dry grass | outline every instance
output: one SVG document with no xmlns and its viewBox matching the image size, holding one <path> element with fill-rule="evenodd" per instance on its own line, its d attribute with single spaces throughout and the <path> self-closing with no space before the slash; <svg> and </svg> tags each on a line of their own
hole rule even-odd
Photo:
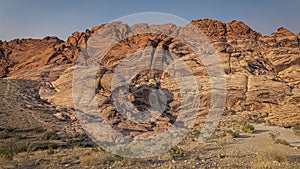
<svg viewBox="0 0 300 169">
<path fill-rule="evenodd" d="M 300 136 L 300 124 L 299 126 L 295 126 L 293 129 L 293 131 L 294 131 L 296 135 Z"/>
<path fill-rule="evenodd" d="M 277 139 L 273 142 L 276 144 L 289 145 L 291 145 L 284 139 Z"/>
<path fill-rule="evenodd" d="M 20 152 L 22 152 L 26 151 L 26 147 L 25 147 L 21 145 L 16 143 L 15 141 L 11 140 L 10 141 L 5 143 L 5 145 L 1 146 L 0 149 L 0 157 L 7 159 L 13 159 L 14 155 Z"/>
<path fill-rule="evenodd" d="M 81 156 L 79 160 L 82 167 L 89 168 L 91 168 L 107 164 L 108 163 L 112 163 L 110 162 L 114 161 L 112 157 L 105 155 L 103 152 L 87 151 L 85 152 L 84 152 L 82 156 Z"/>
<path fill-rule="evenodd" d="M 252 162 L 251 166 L 254 168 L 261 169 L 293 169 L 300 168 L 300 162 L 292 159 L 287 154 L 284 150 L 272 150 L 272 149 L 267 151 L 261 152 L 258 153 L 256 159 Z"/>
</svg>

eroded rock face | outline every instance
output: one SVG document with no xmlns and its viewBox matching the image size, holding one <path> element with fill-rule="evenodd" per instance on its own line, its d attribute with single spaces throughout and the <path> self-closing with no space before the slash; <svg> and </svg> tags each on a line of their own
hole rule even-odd
<svg viewBox="0 0 300 169">
<path fill-rule="evenodd" d="M 17 39 L 7 42 L 0 42 L 0 77 L 19 78 L 27 79 L 29 80 L 46 81 L 50 82 L 55 80 L 69 67 L 74 63 L 78 56 L 80 52 L 84 47 L 87 40 L 90 36 L 92 32 L 102 27 L 99 26 L 92 29 L 92 31 L 88 30 L 85 32 L 75 32 L 70 36 L 68 38 L 66 42 L 61 40 L 56 37 L 46 37 L 43 39 Z"/>
<path fill-rule="evenodd" d="M 254 40 L 262 36 L 260 33 L 256 32 L 249 27 L 244 23 L 239 21 L 235 21 L 235 20 L 231 22 L 226 24 L 216 20 L 204 19 L 201 19 L 197 20 L 193 20 L 191 23 L 201 29 L 201 30 L 205 35 L 209 37 L 214 41 L 228 41 L 234 39 L 245 39 Z"/>
<path fill-rule="evenodd" d="M 282 39 L 289 39 L 289 36 L 281 36 L 281 40 L 273 37 L 263 37 L 255 33 L 251 33 L 248 35 L 238 36 L 224 35 L 227 42 L 217 41 L 213 43 L 220 57 L 221 57 L 226 74 L 227 84 L 227 101 L 224 119 L 234 119 L 247 120 L 247 119 L 268 121 L 269 123 L 287 127 L 299 124 L 299 97 L 297 92 L 299 88 L 299 80 L 297 75 L 299 75 L 299 47 L 294 45 L 295 41 L 287 41 L 283 46 Z M 195 125 L 201 126 L 205 120 L 210 106 L 211 90 L 209 82 L 209 78 L 201 60 L 197 60 L 188 49 L 182 47 L 172 38 L 159 35 L 138 35 L 127 39 L 121 42 L 107 53 L 107 54 L 101 61 L 103 67 L 99 72 L 99 82 L 97 90 L 97 102 L 101 113 L 105 121 L 119 131 L 128 136 L 136 138 L 141 138 L 161 133 L 172 125 L 176 119 L 181 106 L 180 99 L 179 87 L 173 79 L 166 73 L 156 71 L 148 71 L 142 72 L 134 78 L 131 83 L 132 90 L 125 100 L 124 104 L 128 104 L 131 109 L 136 109 L 141 111 L 149 109 L 149 100 L 145 99 L 149 96 L 149 88 L 156 87 L 158 83 L 162 89 L 174 95 L 167 105 L 167 111 L 164 115 L 155 114 L 155 112 L 147 112 L 157 118 L 155 123 L 143 123 L 145 124 L 134 123 L 126 118 L 120 111 L 118 111 L 113 103 L 112 93 L 117 92 L 111 89 L 111 83 L 115 68 L 133 53 L 146 48 L 151 47 L 157 49 L 151 54 L 158 59 L 163 55 L 159 49 L 163 49 L 184 59 L 197 77 L 197 81 L 201 95 L 200 103 L 201 108 L 197 117 L 197 121 Z M 66 103 L 62 100 L 63 96 L 68 94 L 65 89 L 51 97 L 54 103 L 70 106 L 72 96 L 68 97 L 70 102 Z M 64 86 L 65 79 L 72 80 L 63 76 L 52 84 L 60 86 Z M 140 25 L 134 25 L 132 29 L 155 29 L 150 26 L 142 24 Z M 168 25 L 160 27 L 170 31 L 172 26 Z M 124 32 L 129 32 L 129 27 L 123 24 Z M 116 34 L 110 38 L 121 38 Z M 126 74 L 132 74 L 129 67 Z M 123 109 L 125 114 L 131 114 Z M 212 39 L 217 37 L 210 36 Z M 146 64 L 141 61 L 140 64 Z M 72 73 L 72 71 L 64 73 Z"/>
<path fill-rule="evenodd" d="M 47 37 L 41 40 L 37 39 L 18 39 L 8 42 L 2 42 L 0 45 L 2 49 L 2 55 L 0 59 L 2 63 L 0 77 L 20 78 L 36 80 L 43 80 L 52 81 L 58 78 L 64 68 L 66 64 L 70 63 L 68 58 L 64 56 L 60 55 L 55 47 L 64 42 L 56 37 Z"/>
<path fill-rule="evenodd" d="M 138 91 L 155 87 L 159 84 L 160 88 L 168 93 L 172 93 L 172 98 L 168 103 L 168 114 L 161 117 L 156 124 L 133 125 L 122 116 L 116 109 L 110 96 L 114 92 L 111 88 L 111 80 L 116 67 L 132 54 L 147 48 L 154 48 L 152 56 L 160 60 L 162 55 L 161 50 L 166 51 L 185 61 L 195 76 L 201 96 L 200 101 L 200 110 L 197 121 L 199 126 L 204 121 L 210 105 L 211 88 L 205 67 L 201 60 L 196 59 L 192 51 L 174 39 L 163 35 L 164 32 L 175 36 L 180 30 L 171 24 L 150 26 L 146 24 L 141 24 L 130 26 L 119 23 L 113 23 L 96 27 L 82 33 L 76 32 L 71 35 L 66 42 L 54 39 L 42 40 L 37 43 L 33 43 L 33 49 L 22 47 L 19 52 L 17 42 L 4 42 L 0 45 L 1 67 L 0 72 L 2 77 L 22 77 L 32 79 L 50 81 L 56 90 L 47 96 L 50 101 L 57 105 L 69 107 L 74 107 L 72 92 L 73 69 L 72 64 L 77 60 L 85 65 L 88 61 L 88 54 L 86 50 L 86 43 L 91 36 L 99 31 L 106 32 L 105 26 L 117 26 L 122 28 L 120 32 L 111 31 L 109 39 L 122 39 L 127 35 L 133 35 L 139 31 L 159 30 L 162 34 L 142 34 L 130 36 L 113 47 L 108 52 L 101 60 L 101 67 L 98 72 L 96 81 L 97 105 L 106 121 L 130 136 L 139 137 L 147 135 L 146 130 L 152 132 L 159 132 L 169 127 L 177 116 L 176 112 L 180 106 L 180 95 L 176 81 L 167 73 L 156 71 L 148 71 L 142 72 L 131 81 L 132 94 L 128 96 L 128 103 L 136 104 L 136 108 L 142 110 L 149 108 L 147 100 L 142 99 L 142 95 L 137 95 Z M 242 22 L 234 21 L 226 24 L 218 21 L 205 19 L 190 22 L 197 27 L 210 39 L 223 63 L 227 81 L 227 99 L 224 118 L 244 117 L 244 119 L 261 120 L 267 121 L 273 124 L 288 127 L 300 124 L 300 84 L 300 59 L 299 36 L 283 28 L 278 29 L 278 31 L 270 36 L 263 36 L 250 28 Z M 16 63 L 12 65 L 21 51 L 31 53 L 39 48 L 41 54 L 27 55 Z M 26 76 L 33 71 L 28 71 L 29 67 L 38 67 L 33 76 Z M 47 78 L 41 78 L 46 69 L 48 73 Z M 35 45 L 43 42 L 44 45 L 35 49 Z M 8 47 L 10 43 L 14 45 L 9 53 Z M 130 74 L 134 70 L 128 69 L 126 73 Z M 84 57 L 78 57 L 81 51 Z M 181 73 L 179 68 L 175 71 Z"/>
</svg>

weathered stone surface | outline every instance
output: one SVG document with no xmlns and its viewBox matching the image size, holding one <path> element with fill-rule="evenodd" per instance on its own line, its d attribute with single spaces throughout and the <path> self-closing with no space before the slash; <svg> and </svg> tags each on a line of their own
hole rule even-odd
<svg viewBox="0 0 300 169">
<path fill-rule="evenodd" d="M 151 133 L 157 133 L 162 132 L 176 120 L 181 107 L 181 100 L 180 85 L 176 82 L 181 81 L 183 85 L 189 85 L 189 81 L 185 81 L 184 78 L 174 78 L 174 75 L 185 75 L 181 66 L 174 67 L 170 73 L 156 70 L 148 70 L 140 72 L 130 81 L 129 86 L 132 91 L 126 94 L 127 101 L 122 104 L 134 107 L 138 110 L 149 110 L 149 102 L 143 94 L 135 94 L 143 86 L 147 86 L 153 89 L 159 88 L 173 94 L 172 99 L 168 101 L 166 111 L 159 118 L 154 110 L 148 113 L 157 119 L 154 126 L 149 123 L 143 124 L 137 128 L 132 127 L 129 129 L 130 120 L 118 111 L 113 104 L 112 93 L 117 91 L 112 86 L 111 81 L 118 65 L 123 64 L 125 60 L 136 63 L 133 67 L 127 67 L 123 73 L 131 76 L 137 68 L 146 66 L 150 69 L 154 67 L 151 62 L 164 59 L 163 64 L 167 65 L 172 60 L 179 58 L 184 61 L 195 77 L 201 97 L 198 122 L 203 122 L 210 106 L 211 90 L 218 90 L 211 88 L 210 80 L 208 76 L 207 69 L 201 59 L 197 58 L 191 49 L 176 40 L 176 36 L 183 34 L 181 29 L 171 24 L 159 25 L 136 24 L 130 27 L 119 22 L 114 23 L 98 26 L 84 32 L 75 32 L 64 42 L 55 38 L 46 38 L 42 40 L 17 40 L 9 42 L 2 42 L 0 46 L 0 77 L 23 78 L 50 82 L 55 89 L 41 92 L 48 100 L 57 105 L 73 108 L 72 84 L 74 68 L 72 66 L 76 60 L 83 65 L 100 62 L 101 67 L 96 77 L 96 98 L 79 98 L 83 102 L 91 101 L 96 102 L 97 112 L 102 114 L 104 118 L 108 123 L 126 134 L 137 138 L 147 136 Z M 300 53 L 299 42 L 300 34 L 296 35 L 284 28 L 280 28 L 270 36 L 263 36 L 246 25 L 242 22 L 234 21 L 226 24 L 215 20 L 195 20 L 190 23 L 199 28 L 212 42 L 222 62 L 226 74 L 227 84 L 227 100 L 224 118 L 239 117 L 243 118 L 264 120 L 276 125 L 288 127 L 300 124 L 300 91 Z M 102 57 L 90 59 L 85 45 L 108 47 L 106 42 L 112 40 L 118 42 Z M 104 33 L 110 36 L 99 41 L 91 35 L 98 36 Z M 146 34 L 154 29 L 162 34 Z M 186 34 L 187 37 L 196 37 L 192 34 Z M 145 55 L 149 56 L 144 60 L 140 58 Z M 145 34 L 136 35 L 137 32 L 145 32 Z M 114 27 L 122 28 L 118 32 Z M 82 76 L 86 75 L 87 71 L 83 71 Z M 124 131 L 125 127 L 132 131 Z M 175 38 L 164 35 L 165 34 L 171 35 Z M 133 112 L 123 112 L 129 114 Z M 149 132 L 145 132 L 145 127 Z M 131 57 L 134 53 L 135 57 Z"/>
<path fill-rule="evenodd" d="M 57 65 L 66 63 L 66 60 L 63 58 L 58 56 L 55 52 L 54 46 L 64 42 L 55 37 L 47 37 L 43 39 L 18 39 L 8 42 L 1 42 L 0 45 L 0 57 L 1 67 L 0 71 L 2 72 L 0 75 L 2 77 L 10 76 L 8 77 L 26 77 L 26 74 L 23 73 L 31 71 L 31 73 L 36 72 L 39 79 L 47 78 L 47 75 L 44 76 L 42 72 L 50 74 L 50 70 L 44 71 L 46 70 L 41 67 L 54 63 L 58 64 Z"/>
<path fill-rule="evenodd" d="M 78 56 L 80 52 L 84 54 L 84 48 L 88 39 L 91 35 L 93 31 L 99 30 L 102 26 L 94 27 L 92 31 L 88 30 L 84 32 L 75 32 L 70 36 L 68 37 L 66 42 L 61 40 L 56 37 L 46 37 L 43 39 L 16 39 L 8 42 L 4 41 L 5 42 L 0 41 L 0 77 L 6 77 L 27 79 L 31 80 L 44 81 L 51 82 L 57 79 L 64 71 L 74 63 Z"/>
<path fill-rule="evenodd" d="M 261 36 L 261 34 L 254 31 L 252 29 L 242 22 L 236 21 L 235 20 L 231 22 L 226 24 L 216 20 L 202 19 L 198 20 L 193 20 L 192 23 L 194 25 L 201 29 L 202 32 L 213 40 L 216 41 L 227 41 L 231 39 L 247 39 L 254 40 L 259 37 Z"/>
</svg>

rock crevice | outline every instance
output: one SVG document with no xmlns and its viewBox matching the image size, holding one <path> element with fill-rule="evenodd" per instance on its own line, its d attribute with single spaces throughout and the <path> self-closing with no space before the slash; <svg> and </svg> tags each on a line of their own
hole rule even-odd
<svg viewBox="0 0 300 169">
<path fill-rule="evenodd" d="M 173 54 L 187 63 L 195 76 L 202 96 L 201 103 L 202 116 L 197 120 L 202 121 L 210 105 L 210 86 L 205 67 L 201 60 L 195 57 L 190 49 L 170 37 L 164 36 L 164 32 L 168 32 L 176 37 L 182 31 L 170 24 L 158 25 L 137 24 L 130 27 L 119 22 L 98 26 L 84 32 L 74 32 L 65 42 L 55 37 L 48 37 L 39 40 L 31 39 L 14 40 L 0 43 L 0 77 L 15 78 L 21 78 L 33 80 L 50 82 L 58 91 L 47 98 L 52 102 L 60 106 L 73 107 L 71 92 L 73 67 L 74 62 L 87 63 L 90 54 L 87 48 L 88 39 L 94 34 L 105 31 L 106 27 L 113 26 L 121 27 L 122 31 L 112 32 L 110 38 L 122 40 L 126 35 L 133 35 L 121 41 L 115 46 L 102 58 L 102 67 L 99 73 L 99 84 L 96 90 L 99 95 L 99 104 L 105 107 L 106 117 L 111 120 L 113 124 L 122 128 L 130 127 L 127 122 L 123 124 L 122 119 L 110 104 L 109 99 L 111 95 L 110 82 L 114 68 L 131 54 L 147 48 L 152 48 L 151 56 L 149 62 L 149 69 L 153 68 L 153 61 L 160 58 L 163 64 L 168 64 Z M 191 23 L 198 28 L 209 38 L 221 60 L 226 74 L 227 84 L 227 100 L 225 114 L 232 114 L 223 118 L 263 120 L 276 125 L 287 127 L 300 125 L 300 50 L 299 45 L 300 34 L 296 35 L 284 28 L 280 28 L 270 36 L 263 36 L 242 22 L 234 21 L 227 23 L 206 19 L 192 21 Z M 172 74 L 162 73 L 154 70 L 143 72 L 130 85 L 151 85 L 155 82 L 160 82 L 162 88 L 174 93 L 174 101 L 170 102 L 170 110 L 175 111 L 180 107 L 178 101 L 180 94 L 175 80 L 171 78 Z M 147 30 L 159 30 L 163 33 L 159 35 L 147 34 L 134 35 L 137 30 L 149 31 Z M 170 120 L 162 118 L 160 123 L 154 131 L 161 131 L 169 125 Z M 129 134 L 135 136 L 139 134 L 143 127 L 139 126 L 140 128 Z M 183 72 L 178 67 L 174 67 L 174 74 Z M 175 113 L 171 111 L 172 117 L 176 117 Z M 168 53 L 158 52 L 162 50 Z M 195 36 L 191 34 L 186 36 Z"/>
</svg>

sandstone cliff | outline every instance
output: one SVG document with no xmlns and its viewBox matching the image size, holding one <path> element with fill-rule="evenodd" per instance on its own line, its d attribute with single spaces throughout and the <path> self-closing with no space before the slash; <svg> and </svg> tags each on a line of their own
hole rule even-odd
<svg viewBox="0 0 300 169">
<path fill-rule="evenodd" d="M 234 21 L 226 24 L 218 21 L 205 19 L 190 22 L 197 27 L 210 39 L 222 61 L 225 70 L 227 82 L 227 99 L 224 119 L 249 119 L 268 122 L 280 126 L 290 127 L 300 124 L 300 45 L 300 34 L 296 35 L 284 28 L 280 28 L 270 36 L 263 36 L 242 22 Z M 139 29 L 155 29 L 173 33 L 180 31 L 171 24 L 161 25 L 154 25 L 140 24 L 130 27 L 121 23 L 113 23 L 95 27 L 84 32 L 75 32 L 64 42 L 54 37 L 50 37 L 40 40 L 26 39 L 0 43 L 0 77 L 20 78 L 51 82 L 55 89 L 54 93 L 45 89 L 41 93 L 54 104 L 62 106 L 73 107 L 73 103 L 71 94 L 73 66 L 81 51 L 86 56 L 85 46 L 90 36 L 99 30 L 103 32 L 110 26 L 122 26 L 122 32 L 112 33 L 111 38 L 121 38 Z M 209 79 L 205 78 L 206 72 L 202 62 L 194 57 L 191 51 L 183 46 L 176 40 L 163 35 L 142 34 L 128 38 L 120 43 L 110 50 L 102 61 L 100 69 L 99 82 L 97 90 L 99 107 L 101 107 L 104 118 L 112 125 L 133 136 L 137 136 L 147 130 L 157 132 L 167 127 L 177 116 L 176 112 L 180 104 L 176 101 L 178 89 L 172 85 L 174 81 L 162 72 L 154 71 L 151 75 L 147 72 L 141 72 L 140 77 L 130 83 L 134 95 L 130 97 L 139 110 L 146 109 L 150 106 L 138 91 L 142 90 L 145 95 L 149 94 L 149 90 L 159 83 L 166 93 L 173 93 L 172 98 L 168 102 L 168 113 L 162 116 L 157 124 L 134 125 L 125 120 L 113 106 L 111 100 L 110 80 L 114 71 L 114 67 L 130 54 L 148 47 L 165 50 L 183 59 L 192 69 L 194 74 L 198 76 L 197 81 L 202 96 L 201 100 L 202 112 L 199 116 L 199 121 L 203 120 L 210 103 L 210 92 Z M 153 54 L 154 58 L 161 55 L 157 49 Z"/>
</svg>

